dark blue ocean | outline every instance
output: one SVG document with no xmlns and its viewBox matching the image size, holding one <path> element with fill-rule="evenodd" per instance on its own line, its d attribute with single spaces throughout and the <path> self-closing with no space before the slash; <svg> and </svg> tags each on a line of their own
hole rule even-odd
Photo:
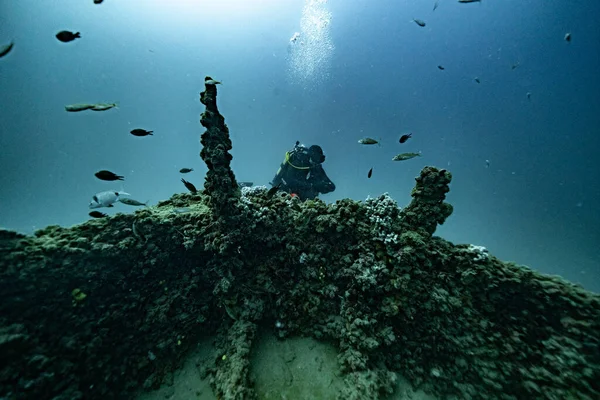
<svg viewBox="0 0 600 400">
<path fill-rule="evenodd" d="M 0 227 L 30 233 L 51 223 L 69 226 L 87 221 L 91 196 L 104 190 L 123 190 L 151 204 L 186 190 L 180 182 L 179 168 L 195 168 L 186 178 L 201 188 L 206 168 L 200 158 L 199 96 L 206 74 L 220 81 L 218 103 L 230 129 L 233 145 L 233 167 L 238 180 L 268 186 L 285 154 L 297 141 L 321 145 L 326 153 L 325 170 L 338 189 L 320 198 L 329 203 L 345 197 L 361 200 L 387 192 L 402 206 L 410 202 L 410 191 L 421 168 L 429 164 L 452 171 L 453 179 L 448 199 L 456 211 L 436 234 L 454 242 L 486 246 L 492 254 L 550 274 L 556 274 L 600 292 L 600 3 L 593 1 L 491 0 L 460 5 L 456 0 L 433 0 L 255 0 L 105 0 L 99 5 L 90 0 L 1 0 L 0 5 L 0 47 L 14 40 L 14 48 L 0 60 Z M 67 113 L 64 106 L 76 103 L 118 103 L 118 108 L 100 112 Z M 103 168 L 127 177 L 124 182 L 103 182 L 93 175 Z M 54 35 L 63 30 L 80 33 L 81 38 L 63 44 Z M 420 157 L 398 163 L 390 160 L 400 152 L 422 152 Z M 128 132 L 136 127 L 155 131 L 153 136 L 135 137 Z M 381 141 L 380 146 L 363 146 L 357 140 L 368 136 Z M 133 212 L 134 208 L 121 204 L 103 212 Z M 412 139 L 400 145 L 399 136 L 412 132 Z M 413 19 L 426 22 L 422 28 Z"/>
</svg>

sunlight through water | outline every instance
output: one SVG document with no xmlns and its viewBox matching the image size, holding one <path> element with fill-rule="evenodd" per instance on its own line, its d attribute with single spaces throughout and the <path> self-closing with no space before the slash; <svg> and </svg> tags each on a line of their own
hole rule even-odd
<svg viewBox="0 0 600 400">
<path fill-rule="evenodd" d="M 294 83 L 302 85 L 307 89 L 316 87 L 329 77 L 329 69 L 334 47 L 330 31 L 331 14 L 327 7 L 326 0 L 306 0 L 300 23 L 300 31 L 295 33 L 290 39 L 288 46 L 288 71 L 290 80 Z"/>
</svg>

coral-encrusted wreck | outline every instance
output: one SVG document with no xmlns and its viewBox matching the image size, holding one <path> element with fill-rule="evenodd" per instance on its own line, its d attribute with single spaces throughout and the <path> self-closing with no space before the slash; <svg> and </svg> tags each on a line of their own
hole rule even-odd
<svg viewBox="0 0 600 400">
<path fill-rule="evenodd" d="M 0 399 L 129 399 L 137 389 L 157 387 L 167 372 L 176 368 L 200 335 L 214 335 L 217 348 L 214 360 L 207 369 L 216 396 L 221 399 L 255 399 L 249 372 L 249 354 L 259 326 L 264 322 L 286 321 L 285 327 L 277 331 L 279 336 L 306 335 L 336 343 L 345 380 L 339 399 L 378 399 L 390 392 L 397 372 L 428 392 L 464 399 L 600 399 L 600 297 L 558 278 L 542 275 L 524 267 L 500 261 L 476 246 L 454 245 L 432 234 L 453 210 L 444 200 L 451 178 L 450 172 L 426 166 L 417 178 L 410 205 L 402 209 L 387 195 L 361 202 L 344 200 L 328 205 L 319 200 L 302 202 L 283 193 L 268 197 L 265 188 L 239 189 L 229 165 L 231 144 L 224 120 L 216 107 L 217 86 L 208 84 L 200 99 L 207 108 L 200 121 L 204 127 L 202 157 L 208 166 L 204 193 L 176 195 L 158 205 L 108 219 L 92 220 L 73 228 L 47 227 L 30 236 L 0 230 Z"/>
</svg>

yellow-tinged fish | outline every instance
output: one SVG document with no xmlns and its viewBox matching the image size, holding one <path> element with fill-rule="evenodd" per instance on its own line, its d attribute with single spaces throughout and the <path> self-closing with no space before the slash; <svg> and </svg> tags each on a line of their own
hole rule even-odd
<svg viewBox="0 0 600 400">
<path fill-rule="evenodd" d="M 65 106 L 65 110 L 68 112 L 77 112 L 86 110 L 91 109 L 96 105 L 92 104 L 78 103 L 80 104 L 74 104 Z"/>
<path fill-rule="evenodd" d="M 394 156 L 392 160 L 395 161 L 402 161 L 411 159 L 416 157 L 420 157 L 421 156 L 421 152 L 417 153 L 411 152 L 407 152 L 409 153 L 402 153 L 395 156 Z"/>
</svg>

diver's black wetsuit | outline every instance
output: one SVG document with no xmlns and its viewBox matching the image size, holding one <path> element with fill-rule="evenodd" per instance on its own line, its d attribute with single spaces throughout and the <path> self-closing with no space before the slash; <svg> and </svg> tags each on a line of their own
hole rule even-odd
<svg viewBox="0 0 600 400">
<path fill-rule="evenodd" d="M 296 194 L 301 200 L 312 199 L 316 198 L 320 194 L 329 193 L 335 191 L 335 185 L 327 176 L 321 164 L 325 159 L 321 147 L 315 145 L 307 148 L 297 142 L 293 149 L 285 153 L 285 158 L 271 183 L 272 187 L 279 185 L 279 189 L 286 192 Z"/>
</svg>

